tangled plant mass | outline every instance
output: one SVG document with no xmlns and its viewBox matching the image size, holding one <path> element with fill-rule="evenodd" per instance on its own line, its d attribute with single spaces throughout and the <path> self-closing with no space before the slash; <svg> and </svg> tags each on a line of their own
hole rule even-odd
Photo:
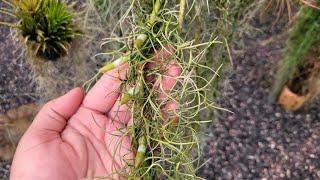
<svg viewBox="0 0 320 180">
<path fill-rule="evenodd" d="M 126 170 L 119 170 L 115 174 L 132 179 L 176 178 L 181 179 L 198 179 L 196 172 L 200 165 L 201 151 L 199 145 L 199 126 L 212 121 L 199 117 L 200 113 L 217 107 L 211 98 L 210 91 L 211 84 L 218 75 L 216 69 L 205 65 L 216 59 L 207 59 L 207 55 L 213 46 L 222 45 L 213 35 L 202 35 L 192 26 L 199 21 L 199 8 L 204 9 L 208 8 L 208 1 L 183 0 L 179 1 L 159 0 L 150 1 L 140 0 L 132 0 L 127 10 L 119 21 L 118 26 L 122 30 L 120 34 L 113 34 L 101 45 L 109 47 L 108 44 L 119 44 L 118 48 L 108 50 L 97 55 L 108 57 L 114 60 L 105 64 L 94 77 L 85 83 L 84 87 L 88 90 L 101 75 L 126 63 L 130 66 L 127 75 L 121 86 L 121 104 L 126 105 L 130 111 L 128 115 L 132 117 L 132 124 L 124 136 L 130 135 L 132 140 L 132 147 L 136 153 L 135 160 L 122 159 L 127 163 Z M 167 78 L 174 78 L 173 88 L 167 89 L 162 84 Z M 172 66 L 177 67 L 181 73 L 176 77 L 170 76 L 170 70 Z M 208 76 L 198 75 L 199 69 Z M 116 147 L 120 148 L 122 142 L 120 141 Z M 163 110 L 170 105 L 170 110 Z M 120 150 L 115 148 L 115 152 Z"/>
</svg>

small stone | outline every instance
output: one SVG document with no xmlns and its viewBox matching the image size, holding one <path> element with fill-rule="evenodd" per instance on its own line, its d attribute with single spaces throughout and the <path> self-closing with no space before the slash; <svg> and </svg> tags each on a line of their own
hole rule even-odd
<svg viewBox="0 0 320 180">
<path fill-rule="evenodd" d="M 277 145 L 273 142 L 271 142 L 270 146 L 273 150 L 276 146 Z"/>
<path fill-rule="evenodd" d="M 231 129 L 230 131 L 229 129 L 229 135 L 233 137 L 235 137 L 239 135 L 241 133 L 239 131 L 235 129 Z"/>
<path fill-rule="evenodd" d="M 286 175 L 287 177 L 291 177 L 291 172 L 288 168 L 286 171 Z"/>
</svg>

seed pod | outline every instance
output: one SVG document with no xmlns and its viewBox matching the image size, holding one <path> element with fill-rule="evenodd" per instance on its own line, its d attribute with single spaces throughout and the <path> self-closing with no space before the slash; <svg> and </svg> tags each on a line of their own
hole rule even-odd
<svg viewBox="0 0 320 180">
<path fill-rule="evenodd" d="M 142 136 L 141 138 L 140 136 L 138 143 L 139 141 L 139 144 L 137 152 L 135 159 L 135 163 L 134 167 L 137 168 L 138 168 L 143 161 L 145 157 L 145 155 L 147 148 L 147 141 L 145 137 L 146 136 Z"/>
<path fill-rule="evenodd" d="M 122 105 L 127 103 L 135 97 L 140 96 L 142 95 L 143 91 L 143 83 L 141 79 L 136 85 L 135 87 L 130 88 L 127 92 L 122 95 L 120 103 Z"/>
<path fill-rule="evenodd" d="M 136 39 L 135 44 L 135 46 L 139 51 L 141 48 L 145 43 L 148 37 L 146 34 L 140 34 Z"/>
<path fill-rule="evenodd" d="M 99 71 L 99 73 L 105 73 L 118 67 L 122 65 L 130 60 L 130 57 L 128 56 L 123 56 L 118 59 L 110 63 L 108 63 L 102 67 Z"/>
<path fill-rule="evenodd" d="M 150 26 L 153 26 L 155 24 L 156 20 L 156 19 L 158 16 L 161 9 L 162 1 L 163 0 L 157 0 L 154 5 L 153 8 L 153 10 L 151 14 L 147 24 Z"/>
</svg>

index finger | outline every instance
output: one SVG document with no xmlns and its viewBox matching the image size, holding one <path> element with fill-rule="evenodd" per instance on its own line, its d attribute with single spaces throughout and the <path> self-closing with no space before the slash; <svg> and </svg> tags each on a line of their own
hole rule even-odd
<svg viewBox="0 0 320 180">
<path fill-rule="evenodd" d="M 128 64 L 124 64 L 115 69 L 108 72 L 103 75 L 87 94 L 83 102 L 83 107 L 102 113 L 106 113 L 110 111 L 110 110 L 113 106 L 118 98 L 120 94 L 120 86 L 122 81 L 126 76 L 127 71 L 128 67 Z"/>
<path fill-rule="evenodd" d="M 182 70 L 178 63 L 177 62 L 172 56 L 174 52 L 173 48 L 169 45 L 166 46 L 164 46 L 161 50 L 157 52 L 155 58 L 154 57 L 154 62 L 147 64 L 147 69 L 152 69 L 157 67 L 163 72 L 158 75 L 158 77 L 151 77 L 147 78 L 149 82 L 150 81 L 154 83 L 153 87 L 154 87 L 158 94 L 158 98 L 160 102 L 162 105 L 162 110 L 163 116 L 165 120 L 173 120 L 176 122 L 178 118 L 175 115 L 171 115 L 178 107 L 177 103 L 172 99 L 171 98 L 167 99 L 169 94 L 173 89 L 177 83 L 177 79 L 181 74 Z"/>
<path fill-rule="evenodd" d="M 174 50 L 172 46 L 168 45 L 164 46 L 163 48 L 157 52 L 153 62 L 152 62 L 147 65 L 147 69 L 151 69 L 157 67 L 162 70 L 162 74 L 158 77 L 156 78 L 156 82 L 154 82 L 154 86 L 158 92 L 159 93 L 158 97 L 161 99 L 165 99 L 168 93 L 173 89 L 177 82 L 177 78 L 181 73 L 181 68 L 178 64 L 176 60 L 172 57 Z M 153 77 L 152 77 L 147 80 L 151 81 L 154 81 Z"/>
</svg>

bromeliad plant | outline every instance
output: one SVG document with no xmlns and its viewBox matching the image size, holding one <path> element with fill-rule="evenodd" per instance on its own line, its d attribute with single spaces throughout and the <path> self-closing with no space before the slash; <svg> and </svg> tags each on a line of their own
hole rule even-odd
<svg viewBox="0 0 320 180">
<path fill-rule="evenodd" d="M 118 24 L 122 30 L 122 37 L 114 36 L 107 38 L 102 46 L 110 44 L 120 44 L 120 49 L 112 49 L 98 55 L 112 57 L 112 62 L 106 63 L 92 79 L 84 84 L 87 91 L 101 75 L 126 63 L 130 66 L 127 75 L 121 86 L 121 104 L 125 104 L 129 107 L 131 116 L 133 120 L 131 128 L 124 134 L 130 134 L 132 138 L 132 146 L 136 151 L 134 162 L 127 162 L 127 169 L 116 172 L 128 179 L 198 179 L 196 172 L 200 165 L 200 149 L 197 130 L 201 124 L 211 122 L 210 120 L 199 118 L 200 112 L 211 109 L 216 108 L 210 94 L 211 84 L 218 75 L 214 69 L 205 65 L 210 61 L 215 61 L 215 57 L 206 58 L 210 47 L 222 44 L 209 34 L 199 33 L 199 29 L 192 27 L 199 22 L 200 9 L 206 7 L 210 2 L 206 0 L 180 0 L 180 2 L 168 0 L 132 0 L 128 10 L 120 20 Z M 145 77 L 152 77 L 165 78 L 163 68 L 170 64 L 173 59 L 181 69 L 181 74 L 175 79 L 177 83 L 173 90 L 165 93 L 165 98 L 158 99 L 158 95 L 162 92 L 162 87 L 158 88 Z M 145 68 L 152 62 L 160 49 L 170 53 L 172 57 L 164 59 L 163 67 Z M 163 107 L 169 102 L 173 102 L 179 107 L 171 112 L 163 112 Z M 206 72 L 205 76 L 199 75 L 198 70 Z M 129 173 L 120 174 L 129 171 Z M 118 142 L 119 146 L 122 142 Z"/>
<path fill-rule="evenodd" d="M 16 22 L 0 22 L 0 24 L 18 29 L 20 32 L 24 42 L 28 45 L 35 47 L 34 50 L 36 55 L 48 60 L 54 60 L 67 54 L 71 44 L 75 36 L 82 34 L 76 27 L 73 20 L 73 15 L 65 2 L 58 0 L 2 0 L 6 7 L 1 7 L 0 13 L 13 17 Z"/>
<path fill-rule="evenodd" d="M 314 52 L 319 52 L 319 50 L 311 50 L 319 48 L 320 40 L 320 10 L 314 7 L 307 6 L 303 6 L 300 11 L 296 20 L 290 32 L 290 36 L 288 40 L 282 60 L 276 77 L 276 81 L 275 85 L 273 89 L 273 97 L 277 99 L 282 89 L 286 86 L 290 86 L 289 88 L 293 91 L 300 96 L 304 96 L 313 94 L 314 95 L 316 91 L 319 91 L 319 86 L 316 84 L 319 84 L 320 73 L 319 62 L 318 54 L 313 53 L 314 57 L 307 57 L 308 54 Z M 320 5 L 320 1 L 318 0 L 317 1 L 316 5 Z M 312 78 L 312 83 L 305 83 L 310 81 Z M 315 5 L 313 2 L 312 5 Z"/>
</svg>

